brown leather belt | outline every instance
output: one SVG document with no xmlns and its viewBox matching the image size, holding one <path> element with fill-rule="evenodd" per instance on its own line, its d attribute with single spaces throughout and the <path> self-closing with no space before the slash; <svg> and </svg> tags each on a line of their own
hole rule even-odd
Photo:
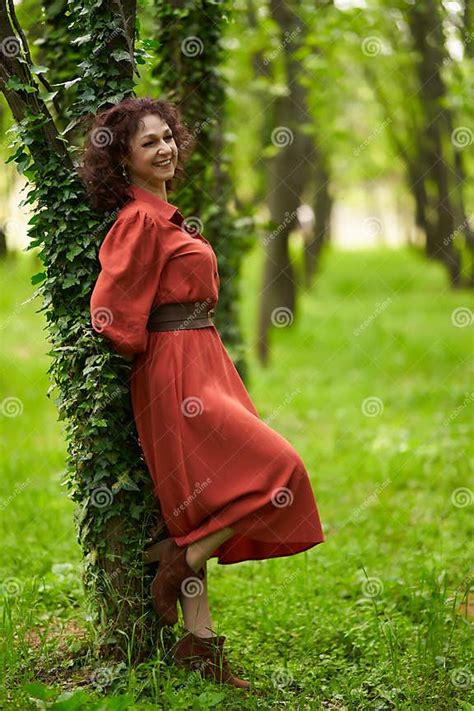
<svg viewBox="0 0 474 711">
<path fill-rule="evenodd" d="M 214 325 L 212 318 L 215 312 L 214 308 L 206 301 L 202 302 L 197 301 L 193 302 L 178 302 L 163 304 L 152 309 L 147 324 L 148 331 L 163 331 L 187 329 L 195 329 L 208 327 Z"/>
</svg>

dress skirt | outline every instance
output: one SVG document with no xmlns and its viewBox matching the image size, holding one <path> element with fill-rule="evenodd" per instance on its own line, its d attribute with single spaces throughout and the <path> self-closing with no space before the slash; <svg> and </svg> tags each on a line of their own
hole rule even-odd
<svg viewBox="0 0 474 711">
<path fill-rule="evenodd" d="M 261 419 L 214 325 L 205 328 L 150 332 L 146 328 L 151 308 L 165 303 L 206 301 L 217 309 L 220 282 L 216 255 L 210 243 L 199 233 L 190 234 L 183 226 L 183 216 L 176 207 L 146 190 L 132 186 L 133 199 L 123 207 L 100 247 L 99 260 L 102 268 L 91 296 L 90 307 L 93 327 L 120 355 L 133 358 L 130 387 L 133 412 L 142 450 L 168 532 L 180 546 L 185 546 L 225 527 L 232 527 L 236 533 L 213 552 L 220 564 L 293 555 L 323 542 L 324 536 L 314 493 L 302 459 L 290 443 Z"/>
</svg>

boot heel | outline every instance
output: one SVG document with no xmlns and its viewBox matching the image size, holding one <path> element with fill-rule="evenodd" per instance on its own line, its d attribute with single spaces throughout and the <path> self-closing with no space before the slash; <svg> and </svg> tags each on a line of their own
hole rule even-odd
<svg viewBox="0 0 474 711">
<path fill-rule="evenodd" d="M 154 544 L 144 551 L 143 558 L 143 563 L 146 565 L 160 561 L 161 553 L 163 548 L 164 540 Z M 205 577 L 205 570 L 202 566 L 196 574 L 203 581 Z"/>
<path fill-rule="evenodd" d="M 161 554 L 163 549 L 163 545 L 167 539 L 166 539 L 154 544 L 144 551 L 143 558 L 143 563 L 146 565 L 160 561 Z"/>
</svg>

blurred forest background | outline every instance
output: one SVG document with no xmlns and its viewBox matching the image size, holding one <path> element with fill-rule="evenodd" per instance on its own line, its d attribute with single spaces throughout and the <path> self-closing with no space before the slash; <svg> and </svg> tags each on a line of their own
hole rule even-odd
<svg viewBox="0 0 474 711">
<path fill-rule="evenodd" d="M 294 444 L 307 464 L 324 524 L 326 543 L 299 557 L 227 566 L 210 565 L 210 607 L 227 620 L 225 632 L 261 688 L 266 700 L 247 700 L 246 708 L 471 709 L 473 682 L 468 646 L 473 621 L 472 562 L 467 541 L 472 534 L 472 345 L 474 266 L 474 12 L 469 0 L 139 0 L 0 0 L 0 250 L 3 395 L 0 412 L 7 437 L 2 453 L 2 642 L 0 648 L 0 703 L 7 708 L 194 708 L 242 708 L 240 698 L 169 670 L 143 588 L 148 581 L 139 560 L 150 502 L 144 495 L 149 475 L 138 456 L 127 403 L 127 368 L 99 350 L 89 326 L 88 300 L 97 271 L 97 249 L 108 225 L 91 212 L 74 170 L 80 160 L 85 117 L 131 94 L 175 100 L 198 142 L 185 183 L 167 199 L 198 219 L 218 255 L 221 287 L 216 323 L 263 418 Z M 108 508 L 93 505 L 98 489 L 111 495 Z M 36 308 L 42 294 L 49 339 Z"/>
<path fill-rule="evenodd" d="M 229 85 L 225 107 L 217 106 L 208 120 L 225 121 L 223 152 L 229 163 L 238 206 L 255 210 L 262 225 L 273 211 L 299 204 L 300 236 L 316 240 L 316 253 L 323 238 L 333 246 L 349 249 L 379 245 L 402 246 L 413 244 L 444 263 L 453 282 L 473 285 L 473 153 L 474 25 L 472 7 L 468 1 L 344 0 L 291 3 L 236 0 L 229 9 L 229 22 L 224 26 L 222 42 L 227 51 L 219 71 L 223 73 Z M 66 31 L 69 11 L 67 0 L 38 3 L 34 0 L 15 2 L 18 19 L 29 40 L 32 58 L 39 70 L 52 86 L 80 79 L 81 42 Z M 9 249 L 19 249 L 27 244 L 27 211 L 17 209 L 23 180 L 19 179 L 14 164 L 2 168 L 0 215 Z M 135 94 L 160 97 L 161 84 L 151 58 L 141 68 Z M 151 2 L 140 3 L 142 43 L 153 52 L 157 26 Z M 0 106 L 2 162 L 10 155 L 12 115 L 3 99 Z M 269 163 L 278 153 L 281 158 L 270 172 Z M 202 52 L 199 46 L 189 49 L 190 55 Z M 291 209 L 288 213 L 287 223 L 295 221 Z M 54 98 L 62 102 L 61 91 Z"/>
</svg>

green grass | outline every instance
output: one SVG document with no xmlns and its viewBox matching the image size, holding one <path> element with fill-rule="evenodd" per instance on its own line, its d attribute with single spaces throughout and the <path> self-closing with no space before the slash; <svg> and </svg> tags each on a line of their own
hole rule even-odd
<svg viewBox="0 0 474 711">
<path fill-rule="evenodd" d="M 0 316 L 4 346 L 2 356 L 2 422 L 5 438 L 2 451 L 1 556 L 0 581 L 3 585 L 1 675 L 5 679 L 0 706 L 9 709 L 158 709 L 472 709 L 474 681 L 471 660 L 472 614 L 467 614 L 472 534 L 472 328 L 453 325 L 454 310 L 474 307 L 472 293 L 448 291 L 443 270 L 408 251 L 382 250 L 326 254 L 316 285 L 299 299 L 297 317 L 291 327 L 273 328 L 270 368 L 258 365 L 254 345 L 261 255 L 248 255 L 242 277 L 242 323 L 248 345 L 249 390 L 260 414 L 295 446 L 307 465 L 324 525 L 326 542 L 298 556 L 222 566 L 209 562 L 210 601 L 214 620 L 227 639 L 230 658 L 238 661 L 261 693 L 258 697 L 219 687 L 164 663 L 159 657 L 133 669 L 124 664 L 106 667 L 85 652 L 94 631 L 89 624 L 80 579 L 81 556 L 73 525 L 73 506 L 60 484 L 66 450 L 54 403 L 47 398 L 49 351 L 38 301 L 22 304 L 33 292 L 28 278 L 40 269 L 29 254 L 1 264 Z"/>
</svg>

